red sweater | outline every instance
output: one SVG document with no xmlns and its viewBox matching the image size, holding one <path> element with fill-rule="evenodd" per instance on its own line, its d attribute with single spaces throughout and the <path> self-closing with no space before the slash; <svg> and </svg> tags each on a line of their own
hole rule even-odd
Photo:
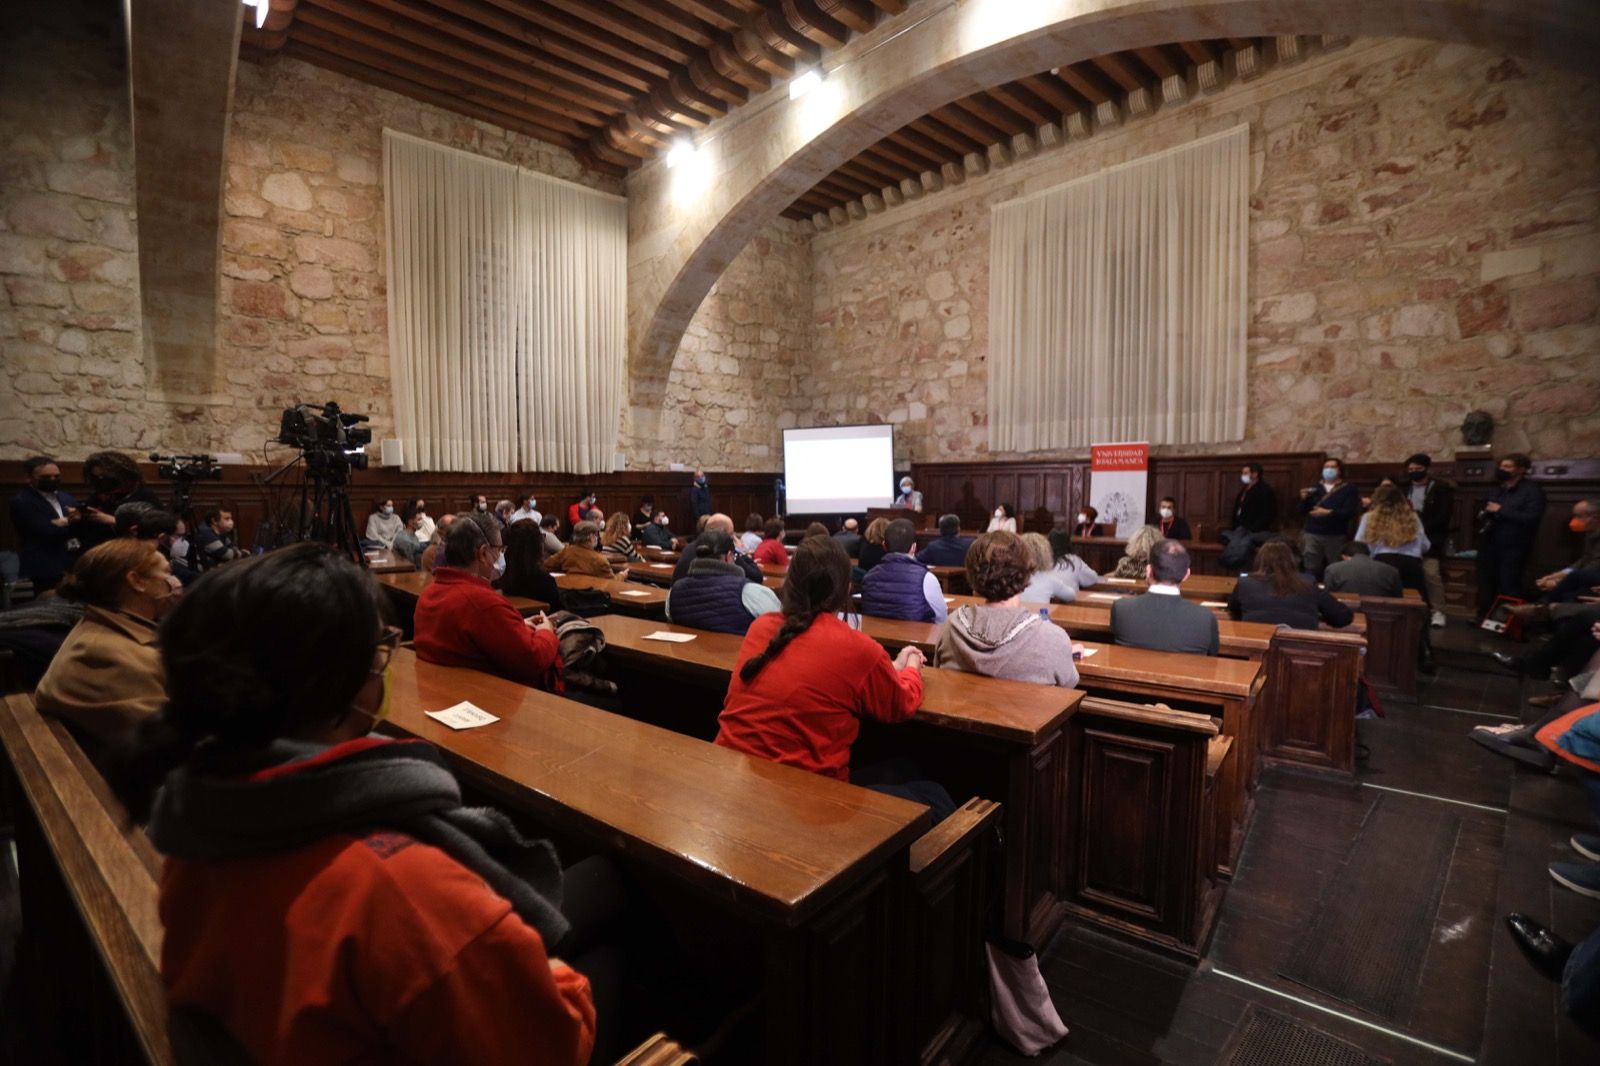
<svg viewBox="0 0 1600 1066">
<path fill-rule="evenodd" d="M 558 639 L 553 632 L 531 629 L 508 600 L 482 579 L 460 568 L 440 566 L 419 598 L 414 616 L 415 646 L 418 657 L 426 662 L 476 669 L 527 685 L 560 693 L 564 690 Z"/>
<path fill-rule="evenodd" d="M 547 955 L 543 939 L 476 875 L 438 849 L 398 833 L 380 832 L 366 836 L 336 835 L 295 850 L 226 861 L 167 860 L 161 881 L 159 911 L 165 930 L 161 967 L 171 1006 L 199 1008 L 217 1019 L 260 1066 L 547 1063 L 582 1066 L 593 1046 L 595 1014 L 587 979 Z"/>
<path fill-rule="evenodd" d="M 790 560 L 790 555 L 780 539 L 774 538 L 768 538 L 762 540 L 751 554 L 754 561 L 759 565 L 774 565 L 786 568 Z"/>
<path fill-rule="evenodd" d="M 746 684 L 738 675 L 743 663 L 763 651 L 782 624 L 783 616 L 774 612 L 755 619 L 744 639 L 721 715 L 716 744 L 842 780 L 848 780 L 850 748 L 859 731 L 858 715 L 889 723 L 907 720 L 922 703 L 923 685 L 919 670 L 909 667 L 897 672 L 881 645 L 831 615 L 820 616 Z"/>
</svg>

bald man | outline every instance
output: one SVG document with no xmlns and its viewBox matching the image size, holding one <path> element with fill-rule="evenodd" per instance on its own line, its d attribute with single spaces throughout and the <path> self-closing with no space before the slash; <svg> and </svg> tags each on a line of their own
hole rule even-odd
<svg viewBox="0 0 1600 1066">
<path fill-rule="evenodd" d="M 689 568 L 696 556 L 695 549 L 701 537 L 697 537 L 686 545 L 674 569 L 673 580 L 677 581 L 687 575 Z M 748 580 L 760 582 L 763 578 L 760 568 L 745 554 L 738 550 L 736 544 L 734 563 L 743 570 Z M 707 518 L 705 532 L 720 531 L 732 536 L 735 529 L 733 521 L 728 515 L 721 513 L 714 513 Z"/>
</svg>

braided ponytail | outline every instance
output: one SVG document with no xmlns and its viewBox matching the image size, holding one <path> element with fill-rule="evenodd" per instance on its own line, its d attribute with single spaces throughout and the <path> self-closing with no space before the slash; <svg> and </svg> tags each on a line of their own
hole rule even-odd
<svg viewBox="0 0 1600 1066">
<path fill-rule="evenodd" d="M 782 592 L 784 621 L 766 648 L 741 666 L 739 674 L 742 681 L 748 683 L 791 642 L 808 630 L 818 616 L 843 610 L 849 601 L 851 564 L 843 548 L 830 537 L 810 537 L 800 543 L 790 564 Z"/>
</svg>

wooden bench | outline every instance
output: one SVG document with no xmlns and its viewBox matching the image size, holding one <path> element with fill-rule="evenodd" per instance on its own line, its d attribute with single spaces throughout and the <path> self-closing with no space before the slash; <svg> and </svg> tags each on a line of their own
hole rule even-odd
<svg viewBox="0 0 1600 1066">
<path fill-rule="evenodd" d="M 1233 738 L 1221 735 L 1209 715 L 1089 696 L 1069 725 L 1071 764 L 1075 770 L 1068 798 L 1066 873 L 1069 905 L 1073 913 L 1192 960 L 1203 957 L 1215 923 L 1223 887 L 1216 874 L 1215 808 L 1223 772 L 1238 754 Z"/>
<path fill-rule="evenodd" d="M 51 1051 L 66 1061 L 228 1066 L 251 1061 L 216 1021 L 185 1011 L 169 1011 L 159 969 L 163 933 L 156 905 L 162 860 L 141 830 L 124 828 L 125 816 L 102 778 L 61 723 L 46 720 L 36 712 L 30 695 L 11 695 L 0 710 L 0 733 L 11 771 L 7 785 L 18 792 L 17 852 L 26 938 L 48 946 L 48 957 L 25 950 L 17 961 L 34 1006 L 59 1009 L 59 1017 L 34 1019 L 38 1028 L 51 1033 Z M 620 1060 L 618 1066 L 685 1066 L 698 1060 L 660 1033 Z"/>
<path fill-rule="evenodd" d="M 960 1053 L 981 1029 L 986 972 L 980 951 L 988 832 L 999 811 L 993 803 L 970 804 L 930 830 L 927 807 L 739 753 L 475 671 L 423 663 L 403 648 L 392 664 L 392 729 L 436 743 L 460 779 L 502 807 L 607 854 L 637 872 L 640 883 L 658 883 L 696 903 L 701 921 L 734 926 L 742 943 L 759 945 L 764 1061 L 773 1063 L 916 1062 Z M 454 731 L 423 714 L 466 699 L 501 719 L 482 728 Z M 910 963 L 926 985 L 907 995 L 900 967 Z"/>
<path fill-rule="evenodd" d="M 1261 701 L 1261 756 L 1264 761 L 1352 776 L 1355 769 L 1355 707 L 1368 641 L 1360 635 L 1338 631 L 1284 629 L 1277 630 L 1266 663 L 1266 684 Z"/>
<path fill-rule="evenodd" d="M 856 747 L 869 755 L 910 755 L 955 794 L 1003 796 L 1006 847 L 1001 925 L 1007 936 L 1043 946 L 1064 915 L 1059 884 L 1062 802 L 1067 779 L 1063 727 L 1083 697 L 1080 692 L 943 670 L 923 670 L 924 703 L 909 721 L 877 730 L 867 723 Z M 628 713 L 659 721 L 665 711 L 673 728 L 708 740 L 716 735 L 718 718 L 743 637 L 673 625 L 659 626 L 616 615 L 592 619 L 606 633 L 608 666 L 619 683 Z M 649 640 L 646 635 L 658 629 L 694 635 L 693 641 L 678 643 Z"/>
</svg>

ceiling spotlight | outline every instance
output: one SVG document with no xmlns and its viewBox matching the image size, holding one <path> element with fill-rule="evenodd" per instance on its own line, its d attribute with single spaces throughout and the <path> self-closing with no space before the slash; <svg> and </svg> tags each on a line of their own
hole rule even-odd
<svg viewBox="0 0 1600 1066">
<path fill-rule="evenodd" d="M 693 156 L 696 150 L 693 141 L 685 136 L 676 140 L 666 156 L 666 163 L 669 168 L 674 167 Z"/>
<path fill-rule="evenodd" d="M 812 68 L 795 77 L 789 84 L 789 95 L 791 99 L 796 99 L 811 91 L 821 84 L 823 80 L 823 75 L 820 68 Z"/>
</svg>

